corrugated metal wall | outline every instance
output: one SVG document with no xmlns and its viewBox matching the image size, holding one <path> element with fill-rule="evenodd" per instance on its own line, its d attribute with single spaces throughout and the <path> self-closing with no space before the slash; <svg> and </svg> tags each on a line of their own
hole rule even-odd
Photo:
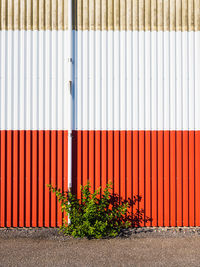
<svg viewBox="0 0 200 267">
<path fill-rule="evenodd" d="M 62 224 L 62 215 L 60 211 L 60 207 L 57 203 L 55 195 L 50 194 L 46 185 L 50 183 L 57 186 L 62 189 L 67 190 L 67 131 L 28 131 L 20 130 L 10 131 L 0 130 L 1 165 L 0 210 L 0 227 L 55 227 Z"/>
<path fill-rule="evenodd" d="M 188 31 L 199 31 L 200 27 L 200 0 L 73 0 L 73 27 L 77 30 L 113 30 L 150 31 Z M 68 0 L 1 0 L 0 6 L 1 10 L 0 29 L 4 30 L 66 30 L 68 26 L 68 20 L 67 16 L 68 12 Z"/>
<path fill-rule="evenodd" d="M 17 31 L 0 31 L 0 56 L 1 64 L 0 68 L 1 82 L 1 99 L 0 108 L 1 112 L 0 129 L 5 130 L 67 130 L 67 102 L 68 96 L 66 88 L 67 80 L 67 50 L 68 46 L 67 41 L 67 31 Z"/>
<path fill-rule="evenodd" d="M 73 169 L 73 190 L 80 194 L 80 185 L 90 180 L 93 190 L 111 179 L 114 187 L 114 192 L 125 198 L 141 195 L 141 201 L 134 208 L 144 209 L 144 216 L 153 219 L 145 225 L 151 226 L 200 226 L 200 103 L 200 0 L 165 1 L 113 0 L 78 0 L 73 2 L 74 26 L 74 96 Z M 67 98 L 67 1 L 54 0 L 50 1 L 16 1 L 0 0 L 0 111 L 0 227 L 59 226 L 63 216 L 60 211 L 55 196 L 49 193 L 46 184 L 51 183 L 67 191 Z"/>
<path fill-rule="evenodd" d="M 131 198 L 138 195 L 143 199 L 134 208 L 144 209 L 146 217 L 152 218 L 152 222 L 144 224 L 150 226 L 196 226 L 200 224 L 199 206 L 200 176 L 200 168 L 199 164 L 200 156 L 200 131 L 120 131 L 77 131 L 77 172 L 77 185 L 85 184 L 88 176 L 91 182 L 92 188 L 102 185 L 104 187 L 107 181 L 112 181 L 114 185 L 114 192 L 118 194 L 123 198 Z"/>
</svg>

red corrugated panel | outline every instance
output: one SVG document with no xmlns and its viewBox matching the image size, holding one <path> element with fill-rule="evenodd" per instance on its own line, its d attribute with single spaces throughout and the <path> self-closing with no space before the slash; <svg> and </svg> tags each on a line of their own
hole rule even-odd
<svg viewBox="0 0 200 267">
<path fill-rule="evenodd" d="M 81 188 L 80 187 L 82 183 L 82 132 L 80 131 L 78 131 L 77 136 L 77 188 Z M 78 190 L 77 193 L 78 198 L 80 198 L 81 194 L 80 195 L 80 190 Z"/>
<path fill-rule="evenodd" d="M 19 131 L 20 138 L 19 139 L 19 193 L 18 191 L 19 197 L 19 227 L 23 227 L 25 224 L 25 132 L 23 131 Z M 43 202 L 38 201 L 40 202 L 38 203 L 42 203 L 42 205 L 40 205 L 38 206 L 42 209 L 43 207 Z M 42 154 L 39 154 L 39 160 L 40 158 Z M 41 183 L 41 179 L 39 175 L 39 180 Z M 41 160 L 41 164 L 43 164 L 43 163 Z M 42 176 L 43 178 L 43 173 Z"/>
<path fill-rule="evenodd" d="M 114 133 L 113 131 L 109 131 L 108 134 L 108 181 L 113 183 L 111 184 L 114 184 Z"/>
<path fill-rule="evenodd" d="M 131 131 L 129 131 L 127 132 L 126 145 L 125 149 L 126 151 L 126 159 L 125 163 L 126 167 L 126 199 L 130 199 L 133 200 L 132 189 L 133 172 L 132 163 L 133 154 L 132 147 L 132 138 L 133 136 Z M 134 211 L 133 210 L 131 206 L 130 212 Z"/>
<path fill-rule="evenodd" d="M 195 163 L 195 193 L 194 191 L 195 199 L 195 225 L 198 226 L 200 225 L 200 190 L 200 155 L 200 132 L 198 131 L 199 132 L 195 132 L 195 160 L 194 165 Z"/>
<path fill-rule="evenodd" d="M 68 188 L 68 135 L 67 131 L 64 131 L 63 149 L 64 150 L 63 153 L 63 164 L 64 174 L 63 178 L 64 176 L 62 183 L 63 181 L 63 186 L 64 192 L 66 192 Z M 66 218 L 66 214 L 65 214 L 62 216 Z"/>
<path fill-rule="evenodd" d="M 170 225 L 170 188 L 169 189 L 170 181 L 170 172 L 169 163 L 170 159 L 169 155 L 170 139 L 170 135 L 169 131 L 164 131 L 164 169 L 164 186 L 163 184 L 164 190 L 164 225 Z"/>
<path fill-rule="evenodd" d="M 56 172 L 57 178 L 57 187 L 63 190 L 63 183 L 62 179 L 63 175 L 63 151 L 64 147 L 63 140 L 63 131 L 58 131 L 57 136 L 57 157 L 56 161 L 57 160 L 56 164 L 57 164 Z M 57 220 L 56 224 L 58 225 L 62 225 L 62 218 L 61 207 L 60 203 L 57 202 L 57 208 L 56 206 L 57 212 Z"/>
<path fill-rule="evenodd" d="M 133 199 L 138 196 L 142 199 L 131 208 L 135 214 L 137 208 L 144 211 L 143 217 L 153 219 L 146 223 L 142 222 L 141 225 L 151 226 L 200 226 L 200 211 L 199 207 L 200 193 L 200 169 L 199 165 L 200 155 L 200 132 L 188 131 L 73 131 L 73 190 L 80 196 L 80 185 L 85 184 L 89 180 L 93 190 L 101 185 L 104 189 L 108 180 L 113 182 L 114 193 L 118 194 L 123 199 Z M 0 227 L 44 227 L 56 227 L 62 224 L 63 216 L 54 193 L 50 194 L 46 185 L 50 183 L 67 192 L 67 145 L 68 135 L 67 131 L 0 131 L 0 138 L 0 171 L 1 175 L 0 186 Z"/>
<path fill-rule="evenodd" d="M 19 153 L 18 155 L 19 147 L 19 141 L 18 136 L 19 132 L 18 131 L 14 131 L 13 134 L 13 225 L 14 227 L 18 227 L 19 221 L 19 216 L 18 218 L 19 210 L 19 205 L 18 200 L 19 200 L 18 196 L 19 190 L 19 176 L 18 178 L 19 172 Z"/>
<path fill-rule="evenodd" d="M 189 190 L 189 226 L 195 226 L 195 187 L 195 135 L 194 131 L 189 131 L 189 153 L 188 157 L 189 165 L 189 184 L 188 182 Z M 184 211 L 184 207 L 183 205 L 183 209 Z"/>
<path fill-rule="evenodd" d="M 139 162 L 139 135 L 138 131 L 134 131 L 133 134 L 133 147 L 132 145 L 133 155 L 132 161 L 133 169 L 133 192 L 133 196 L 131 197 L 135 198 L 134 197 L 138 198 L 139 196 Z M 139 207 L 139 203 L 137 201 L 133 207 L 133 213 L 137 213 L 136 212 Z M 114 163 L 115 165 L 115 162 Z"/>
<path fill-rule="evenodd" d="M 25 204 L 25 227 L 31 227 L 31 213 L 32 209 L 31 204 L 31 198 L 32 192 L 31 183 L 31 179 L 32 161 L 32 155 L 31 151 L 32 143 L 32 132 L 30 131 L 26 131 L 26 139 L 25 143 L 26 147 L 25 164 Z"/>
<path fill-rule="evenodd" d="M 144 201 L 145 197 L 144 192 L 145 186 L 144 182 L 145 176 L 145 138 L 144 131 L 139 131 L 139 196 L 141 197 L 141 201 L 139 203 L 139 210 L 143 211 L 144 209 Z M 144 226 L 144 222 L 143 223 L 142 221 L 141 226 Z"/>
<path fill-rule="evenodd" d="M 152 222 L 152 226 L 157 226 L 158 224 L 158 132 L 154 131 L 152 132 L 151 133 L 151 152 L 152 156 L 151 160 L 152 186 L 151 184 L 152 198 L 152 203 L 151 207 L 152 209 L 151 214 Z"/>
<path fill-rule="evenodd" d="M 45 210 L 44 225 L 45 227 L 49 227 L 50 225 L 50 195 L 49 190 L 46 185 L 50 184 L 51 183 L 50 179 L 51 175 L 50 168 L 50 157 L 51 153 L 50 149 L 51 137 L 50 139 L 51 134 L 50 131 L 45 131 L 45 153 L 44 157 L 45 165 L 44 164 L 45 168 L 45 201 L 44 212 Z"/>
<path fill-rule="evenodd" d="M 44 171 L 45 167 L 44 162 L 44 152 L 45 154 L 44 147 L 44 131 L 40 131 L 39 133 L 38 142 L 38 164 L 38 227 L 42 227 L 43 226 L 44 218 L 44 185 L 45 187 L 44 178 Z"/>
<path fill-rule="evenodd" d="M 163 210 L 164 204 L 164 190 L 163 192 L 164 186 L 164 135 L 163 131 L 159 131 L 158 133 L 157 146 L 157 162 L 154 163 L 157 165 L 157 183 L 158 181 L 157 187 L 158 185 L 157 192 L 158 200 L 157 204 L 158 208 L 158 220 L 157 224 L 161 226 L 163 226 L 164 222 L 164 208 Z"/>
<path fill-rule="evenodd" d="M 12 212 L 13 204 L 12 206 L 13 192 L 13 168 L 12 164 L 13 160 L 13 132 L 11 131 L 7 131 L 6 134 L 6 226 L 11 228 L 13 220 Z"/>
<path fill-rule="evenodd" d="M 183 225 L 188 225 L 189 221 L 189 211 L 188 202 L 189 204 L 188 186 L 189 178 L 188 180 L 189 174 L 189 168 L 188 164 L 189 164 L 188 158 L 189 148 L 188 149 L 189 144 L 188 140 L 189 140 L 188 132 L 184 132 L 186 133 L 183 133 L 183 208 L 184 206 L 183 213 Z"/>
<path fill-rule="evenodd" d="M 114 131 L 114 182 L 113 186 L 114 188 L 114 192 L 119 195 L 120 193 L 120 132 L 118 131 Z"/>
<path fill-rule="evenodd" d="M 38 196 L 38 156 L 39 158 L 38 150 L 38 146 L 37 131 L 32 131 L 32 170 L 32 194 L 31 192 L 32 197 L 31 202 L 32 200 L 32 208 L 31 206 L 32 212 L 31 216 L 32 218 L 31 223 L 32 227 L 37 227 L 38 223 L 38 212 L 37 208 Z"/>
<path fill-rule="evenodd" d="M 56 171 L 57 165 L 56 167 L 57 162 L 56 158 L 57 156 L 57 152 L 56 154 L 57 148 L 57 133 L 56 131 L 52 131 L 51 134 L 51 151 L 50 153 L 51 157 L 50 162 L 51 160 L 51 171 L 50 182 L 53 187 L 54 187 L 57 185 L 56 176 Z M 51 209 L 50 207 L 51 221 L 50 226 L 52 227 L 56 227 L 56 195 L 53 193 L 51 193 Z"/>
<path fill-rule="evenodd" d="M 175 131 L 170 131 L 170 150 L 169 154 L 170 158 L 170 226 L 176 226 L 176 146 Z"/>
<path fill-rule="evenodd" d="M 82 142 L 83 140 L 82 149 L 83 149 L 82 154 L 82 165 L 83 163 L 82 169 L 83 167 L 82 175 L 83 179 L 82 181 L 83 185 L 86 185 L 89 177 L 88 178 L 89 172 L 88 168 L 89 164 L 89 148 L 88 150 L 89 144 L 88 139 L 89 135 L 89 132 L 87 131 L 83 131 Z"/>
<path fill-rule="evenodd" d="M 101 145 L 102 149 L 101 150 L 101 178 L 102 176 L 101 183 L 102 189 L 104 189 L 106 187 L 108 174 L 107 171 L 107 161 L 108 163 L 107 156 L 107 147 L 108 149 L 107 142 L 107 131 L 102 131 L 101 140 Z"/>
<path fill-rule="evenodd" d="M 1 210 L 0 211 L 1 220 L 0 221 L 0 225 L 1 227 L 5 227 L 6 225 L 5 221 L 6 211 L 6 173 L 5 169 L 6 163 L 6 152 L 5 154 L 6 148 L 6 141 L 5 143 L 6 137 L 6 131 L 0 131 L 1 141 L 1 149 L 0 153 L 1 157 L 0 161 L 1 165 L 0 167 L 1 173 L 1 182 L 0 189 L 1 187 L 0 206 Z"/>
<path fill-rule="evenodd" d="M 144 192 L 145 198 L 145 219 L 151 218 L 151 180 L 151 132 L 149 131 L 145 131 L 145 194 Z M 148 221 L 145 225 L 146 226 L 150 226 L 152 222 Z M 131 143 L 130 146 L 131 148 Z"/>
<path fill-rule="evenodd" d="M 90 131 L 89 134 L 89 175 L 88 179 L 89 179 L 92 191 L 92 192 L 94 191 L 95 179 L 95 164 L 94 166 L 95 158 L 95 133 L 94 131 Z"/>
<path fill-rule="evenodd" d="M 95 166 L 95 189 L 99 188 L 101 185 L 101 132 L 99 131 L 95 131 L 95 164 L 94 162 Z M 79 144 L 78 145 L 79 147 Z M 79 188 L 78 189 L 79 191 Z"/>
<path fill-rule="evenodd" d="M 181 131 L 177 131 L 176 134 L 176 226 L 182 226 L 183 224 L 183 216 L 182 218 L 183 212 L 183 193 L 182 195 L 183 189 L 183 132 Z"/>
</svg>

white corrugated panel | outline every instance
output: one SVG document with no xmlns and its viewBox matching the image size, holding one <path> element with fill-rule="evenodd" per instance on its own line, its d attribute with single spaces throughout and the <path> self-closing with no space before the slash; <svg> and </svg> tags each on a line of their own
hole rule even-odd
<svg viewBox="0 0 200 267">
<path fill-rule="evenodd" d="M 99 31 L 74 31 L 74 38 L 75 42 L 74 49 L 75 60 L 74 69 L 75 84 L 74 101 L 74 129 L 83 130 L 186 130 L 200 129 L 199 116 L 199 64 L 200 58 L 199 45 L 200 32 L 163 32 Z M 1 84 L 1 116 L 0 129 L 33 129 L 38 130 L 67 129 L 67 31 L 0 31 L 1 66 L 0 70 Z"/>
<path fill-rule="evenodd" d="M 79 32 L 77 40 L 77 55 L 75 69 L 77 69 L 76 83 L 77 93 L 77 99 L 75 107 L 77 111 L 77 118 L 76 129 L 81 130 L 162 130 L 188 130 L 199 129 L 199 125 L 195 125 L 195 120 L 198 121 L 199 114 L 197 105 L 195 106 L 196 99 L 195 94 L 198 96 L 198 71 L 197 67 L 199 56 L 197 43 L 200 33 L 198 32 L 136 32 L 120 31 L 110 32 L 89 31 Z"/>
<path fill-rule="evenodd" d="M 1 62 L 0 75 L 1 79 L 0 86 L 1 115 L 0 128 L 2 130 L 49 130 L 53 129 L 58 130 L 67 129 L 67 78 L 67 31 L 25 31 L 0 31 L 0 54 Z"/>
</svg>

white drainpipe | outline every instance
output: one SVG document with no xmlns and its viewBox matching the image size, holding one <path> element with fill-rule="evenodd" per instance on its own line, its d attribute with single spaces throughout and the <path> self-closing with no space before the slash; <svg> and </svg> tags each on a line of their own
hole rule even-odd
<svg viewBox="0 0 200 267">
<path fill-rule="evenodd" d="M 73 117 L 73 41 L 72 22 L 72 1 L 74 0 L 68 0 L 68 90 L 68 117 L 68 166 L 68 191 L 71 191 L 72 187 L 72 137 Z M 68 221 L 70 224 L 70 220 L 68 217 Z"/>
</svg>

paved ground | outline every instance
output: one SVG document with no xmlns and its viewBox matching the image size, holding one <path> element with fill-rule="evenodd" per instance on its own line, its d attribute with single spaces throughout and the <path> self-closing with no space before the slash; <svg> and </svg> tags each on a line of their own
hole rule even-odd
<svg viewBox="0 0 200 267">
<path fill-rule="evenodd" d="M 90 266 L 200 266 L 200 229 L 196 230 L 191 229 L 187 230 L 186 228 L 177 230 L 159 229 L 152 231 L 152 229 L 146 230 L 140 230 L 135 233 L 131 233 L 130 237 L 121 237 L 113 239 L 96 240 L 76 239 L 59 236 L 56 229 L 18 229 L 0 229 L 0 266 Z"/>
</svg>

